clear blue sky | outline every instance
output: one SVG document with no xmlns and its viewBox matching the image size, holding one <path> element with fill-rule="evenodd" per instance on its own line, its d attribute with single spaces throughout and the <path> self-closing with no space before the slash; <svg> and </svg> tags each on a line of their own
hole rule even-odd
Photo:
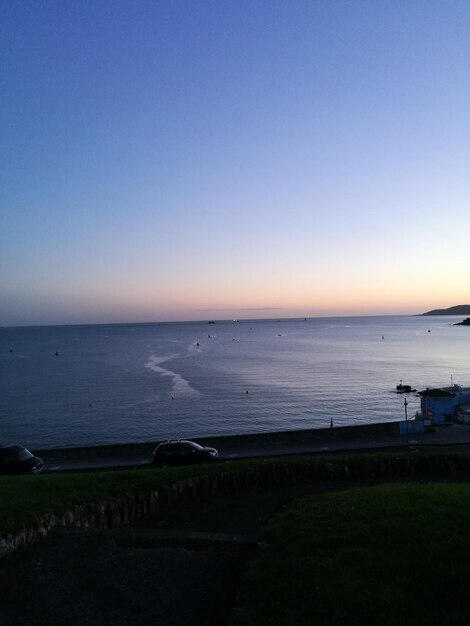
<svg viewBox="0 0 470 626">
<path fill-rule="evenodd" d="M 470 301 L 470 2 L 450 1 L 202 1 L 3 0 L 0 7 L 1 101 L 0 181 L 0 321 L 1 325 L 416 312 Z"/>
</svg>

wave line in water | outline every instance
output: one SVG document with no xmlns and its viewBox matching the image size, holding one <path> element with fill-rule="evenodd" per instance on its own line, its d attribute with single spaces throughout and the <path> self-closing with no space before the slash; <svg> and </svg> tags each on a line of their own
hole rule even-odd
<svg viewBox="0 0 470 626">
<path fill-rule="evenodd" d="M 171 370 L 161 367 L 161 364 L 166 362 L 178 356 L 178 354 L 172 354 L 168 356 L 159 357 L 154 354 L 149 357 L 149 358 L 145 366 L 154 372 L 160 375 L 172 378 L 172 389 L 169 395 L 171 396 L 175 395 L 196 396 L 200 395 L 200 392 L 192 387 L 189 382 L 179 374 Z"/>
</svg>

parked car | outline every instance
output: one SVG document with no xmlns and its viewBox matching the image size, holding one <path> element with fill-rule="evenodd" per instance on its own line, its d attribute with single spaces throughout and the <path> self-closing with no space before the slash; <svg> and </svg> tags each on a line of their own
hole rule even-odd
<svg viewBox="0 0 470 626">
<path fill-rule="evenodd" d="M 17 444 L 13 444 L 5 447 L 0 447 L 0 474 L 11 474 L 34 473 L 41 472 L 44 466 L 43 460 L 35 456 L 28 450 L 22 446 Z"/>
<path fill-rule="evenodd" d="M 216 449 L 208 447 L 204 447 L 192 441 L 186 440 L 170 440 L 159 444 L 153 452 L 153 464 L 157 466 L 182 465 L 211 462 L 217 460 L 218 454 Z"/>
</svg>

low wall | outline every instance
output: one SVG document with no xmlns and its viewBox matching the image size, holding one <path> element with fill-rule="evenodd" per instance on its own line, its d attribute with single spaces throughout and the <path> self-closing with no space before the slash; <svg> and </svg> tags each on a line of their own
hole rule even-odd
<svg viewBox="0 0 470 626">
<path fill-rule="evenodd" d="M 242 448 L 247 451 L 266 445 L 273 446 L 294 445 L 313 443 L 351 440 L 357 438 L 374 438 L 382 436 L 399 435 L 399 422 L 385 422 L 368 424 L 319 429 L 310 429 L 222 436 L 192 437 L 187 438 L 196 441 L 202 445 L 214 447 L 221 451 L 237 447 Z M 71 460 L 93 458 L 107 458 L 131 456 L 150 456 L 158 441 L 144 443 L 133 443 L 98 446 L 36 450 L 32 451 L 47 462 L 63 460 Z"/>
<path fill-rule="evenodd" d="M 262 462 L 242 468 L 190 477 L 150 492 L 124 495 L 101 502 L 76 506 L 60 514 L 53 513 L 42 516 L 33 527 L 20 529 L 16 532 L 0 538 L 0 558 L 45 536 L 56 527 L 72 527 L 104 529 L 122 527 L 147 514 L 152 513 L 181 501 L 189 499 L 204 498 L 218 494 L 238 492 L 245 488 L 262 488 L 322 482 L 376 480 L 383 481 L 414 478 L 445 479 L 454 476 L 470 478 L 470 456 L 457 455 L 413 456 L 384 456 L 377 457 L 356 457 L 341 461 L 311 462 Z"/>
<path fill-rule="evenodd" d="M 399 422 L 385 422 L 377 423 L 318 429 L 310 429 L 238 435 L 198 438 L 197 441 L 205 445 L 223 448 L 224 446 L 257 447 L 261 444 L 278 445 L 290 445 L 351 440 L 361 438 L 374 438 L 399 434 Z"/>
</svg>

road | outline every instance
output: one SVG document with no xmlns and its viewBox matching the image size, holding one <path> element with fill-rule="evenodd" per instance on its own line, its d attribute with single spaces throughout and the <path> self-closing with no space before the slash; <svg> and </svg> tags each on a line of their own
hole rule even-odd
<svg viewBox="0 0 470 626">
<path fill-rule="evenodd" d="M 219 438 L 217 447 L 220 460 L 312 454 L 330 454 L 338 452 L 352 453 L 406 450 L 437 452 L 470 452 L 470 426 L 462 424 L 455 424 L 438 428 L 433 432 L 410 435 L 407 440 L 406 436 L 395 434 L 373 437 L 356 437 L 335 440 L 330 437 L 323 441 L 317 439 L 309 441 L 307 436 L 303 441 L 296 437 L 291 439 L 288 432 L 285 437 L 276 436 L 242 437 L 232 437 Z M 49 457 L 47 450 L 41 453 L 46 463 L 45 472 L 81 471 L 126 468 L 137 468 L 149 466 L 151 462 L 151 452 L 155 444 L 144 444 L 134 445 L 130 444 L 127 448 L 121 445 L 117 454 L 101 453 L 102 448 L 88 448 L 80 459 L 80 449 L 74 450 L 70 458 L 65 453 L 61 459 L 55 450 Z M 215 438 L 207 439 L 198 442 L 208 445 L 214 445 Z"/>
</svg>

